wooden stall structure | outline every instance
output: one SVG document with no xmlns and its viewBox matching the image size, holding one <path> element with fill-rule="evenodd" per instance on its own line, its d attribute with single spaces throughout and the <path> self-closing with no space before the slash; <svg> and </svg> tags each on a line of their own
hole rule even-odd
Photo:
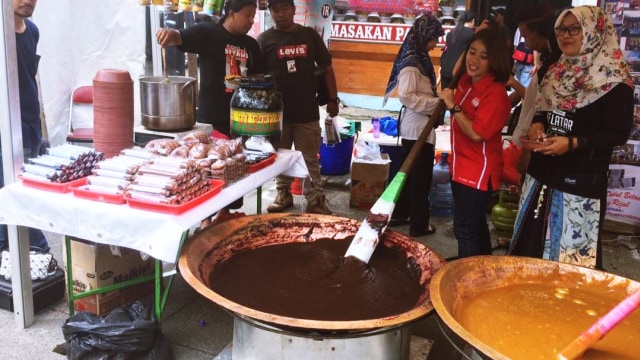
<svg viewBox="0 0 640 360">
<path fill-rule="evenodd" d="M 329 48 L 333 58 L 333 66 L 338 82 L 338 90 L 341 92 L 364 95 L 383 96 L 393 62 L 406 35 L 411 28 L 411 24 L 376 23 L 344 21 L 333 21 L 331 35 L 329 39 Z M 439 39 L 437 47 L 429 52 L 437 75 L 439 75 L 440 58 L 444 45 L 444 36 Z M 444 26 L 445 33 L 451 30 L 454 26 Z"/>
<path fill-rule="evenodd" d="M 393 63 L 401 43 L 378 43 L 359 41 L 340 40 L 332 37 L 330 41 L 330 51 L 333 57 L 333 66 L 338 82 L 339 92 L 377 96 L 383 96 Z M 436 47 L 430 54 L 436 73 L 439 74 L 440 57 L 442 53 L 442 47 Z"/>
</svg>

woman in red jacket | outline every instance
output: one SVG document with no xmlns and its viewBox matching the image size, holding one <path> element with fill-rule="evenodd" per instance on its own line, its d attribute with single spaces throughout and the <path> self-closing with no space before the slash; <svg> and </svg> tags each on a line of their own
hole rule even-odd
<svg viewBox="0 0 640 360">
<path fill-rule="evenodd" d="M 454 204 L 454 234 L 458 243 L 458 257 L 466 257 L 491 253 L 491 240 L 485 210 L 491 195 L 499 186 L 502 168 L 502 142 L 501 131 L 509 115 L 511 106 L 504 85 L 511 75 L 508 49 L 501 36 L 490 28 L 476 33 L 466 53 L 464 71 L 456 90 L 443 90 L 441 96 L 452 117 L 451 128 L 452 164 L 451 169 Z"/>
</svg>

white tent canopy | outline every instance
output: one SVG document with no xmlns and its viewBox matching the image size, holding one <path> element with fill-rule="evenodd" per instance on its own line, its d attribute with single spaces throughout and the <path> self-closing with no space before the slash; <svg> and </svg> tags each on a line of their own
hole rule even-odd
<svg viewBox="0 0 640 360">
<path fill-rule="evenodd" d="M 79 1 L 75 0 L 38 1 L 32 19 L 40 29 L 40 38 L 38 52 L 41 57 L 39 69 L 40 85 L 49 139 L 52 145 L 60 145 L 66 139 L 69 99 L 72 89 L 80 85 L 91 85 L 96 72 L 102 69 L 120 69 L 129 71 L 134 83 L 135 104 L 139 104 L 138 77 L 144 74 L 145 56 L 145 8 L 138 5 L 138 1 L 132 0 L 101 1 L 95 0 Z M 139 121 L 139 107 L 136 106 L 134 118 Z"/>
</svg>

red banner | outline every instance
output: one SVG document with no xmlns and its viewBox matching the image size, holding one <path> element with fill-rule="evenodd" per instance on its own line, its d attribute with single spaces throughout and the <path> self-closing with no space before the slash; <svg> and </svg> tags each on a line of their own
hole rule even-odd
<svg viewBox="0 0 640 360">
<path fill-rule="evenodd" d="M 331 28 L 331 35 L 330 39 L 340 40 L 372 42 L 391 43 L 402 43 L 407 34 L 411 28 L 411 25 L 401 24 L 373 23 L 343 22 L 333 21 Z M 442 26 L 445 31 L 445 35 L 439 38 L 438 45 L 443 47 L 446 33 L 454 28 L 453 26 Z"/>
<path fill-rule="evenodd" d="M 402 14 L 408 12 L 415 7 L 415 0 L 349 0 L 348 5 L 351 10 L 362 11 L 390 13 L 397 13 Z"/>
</svg>

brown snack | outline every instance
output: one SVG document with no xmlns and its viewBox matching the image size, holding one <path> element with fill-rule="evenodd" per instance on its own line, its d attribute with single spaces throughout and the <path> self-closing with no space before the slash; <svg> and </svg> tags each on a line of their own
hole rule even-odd
<svg viewBox="0 0 640 360">
<path fill-rule="evenodd" d="M 170 154 L 172 151 L 181 146 L 179 142 L 175 140 L 171 139 L 155 139 L 150 141 L 149 141 L 145 147 L 146 150 L 150 152 L 155 154 L 166 155 Z"/>
<path fill-rule="evenodd" d="M 127 192 L 128 196 L 134 199 L 146 201 L 151 203 L 162 204 L 177 204 L 181 201 L 177 196 L 166 197 L 162 195 L 158 195 L 141 192 L 131 190 Z"/>
<path fill-rule="evenodd" d="M 103 169 L 92 169 L 92 174 L 99 176 L 108 177 L 123 180 L 129 181 L 133 180 L 134 176 L 135 175 L 116 171 Z"/>
<path fill-rule="evenodd" d="M 191 132 L 184 136 L 182 140 L 183 143 L 193 143 L 210 144 L 211 142 L 209 137 L 204 131 L 198 130 L 199 131 L 195 131 Z"/>
<path fill-rule="evenodd" d="M 153 159 L 148 163 L 151 164 L 176 168 L 180 168 L 187 169 L 196 167 L 196 164 L 194 160 L 178 158 L 170 157 L 158 157 Z"/>
<path fill-rule="evenodd" d="M 211 170 L 214 171 L 224 170 L 227 164 L 225 160 L 219 160 L 221 159 L 217 160 L 211 164 Z"/>
<path fill-rule="evenodd" d="M 195 159 L 201 159 L 207 157 L 210 146 L 209 144 L 200 143 L 196 143 L 189 151 L 189 154 L 190 158 Z"/>
<path fill-rule="evenodd" d="M 184 145 L 182 145 L 172 150 L 169 156 L 172 157 L 177 158 L 181 158 L 185 159 L 189 157 L 189 147 Z"/>
<path fill-rule="evenodd" d="M 189 169 L 184 169 L 172 167 L 157 165 L 145 165 L 140 167 L 136 175 L 150 174 L 166 176 L 173 178 L 179 181 L 183 180 L 189 173 Z"/>
<path fill-rule="evenodd" d="M 227 145 L 229 144 L 223 143 L 218 142 L 214 144 L 213 144 L 209 150 L 208 152 L 208 156 L 217 159 L 225 159 L 232 155 L 233 153 L 232 149 Z"/>
<path fill-rule="evenodd" d="M 150 174 L 143 174 L 141 175 L 136 175 L 132 183 L 138 185 L 154 187 L 177 191 L 179 183 L 174 179 L 167 176 L 154 175 Z"/>
</svg>

